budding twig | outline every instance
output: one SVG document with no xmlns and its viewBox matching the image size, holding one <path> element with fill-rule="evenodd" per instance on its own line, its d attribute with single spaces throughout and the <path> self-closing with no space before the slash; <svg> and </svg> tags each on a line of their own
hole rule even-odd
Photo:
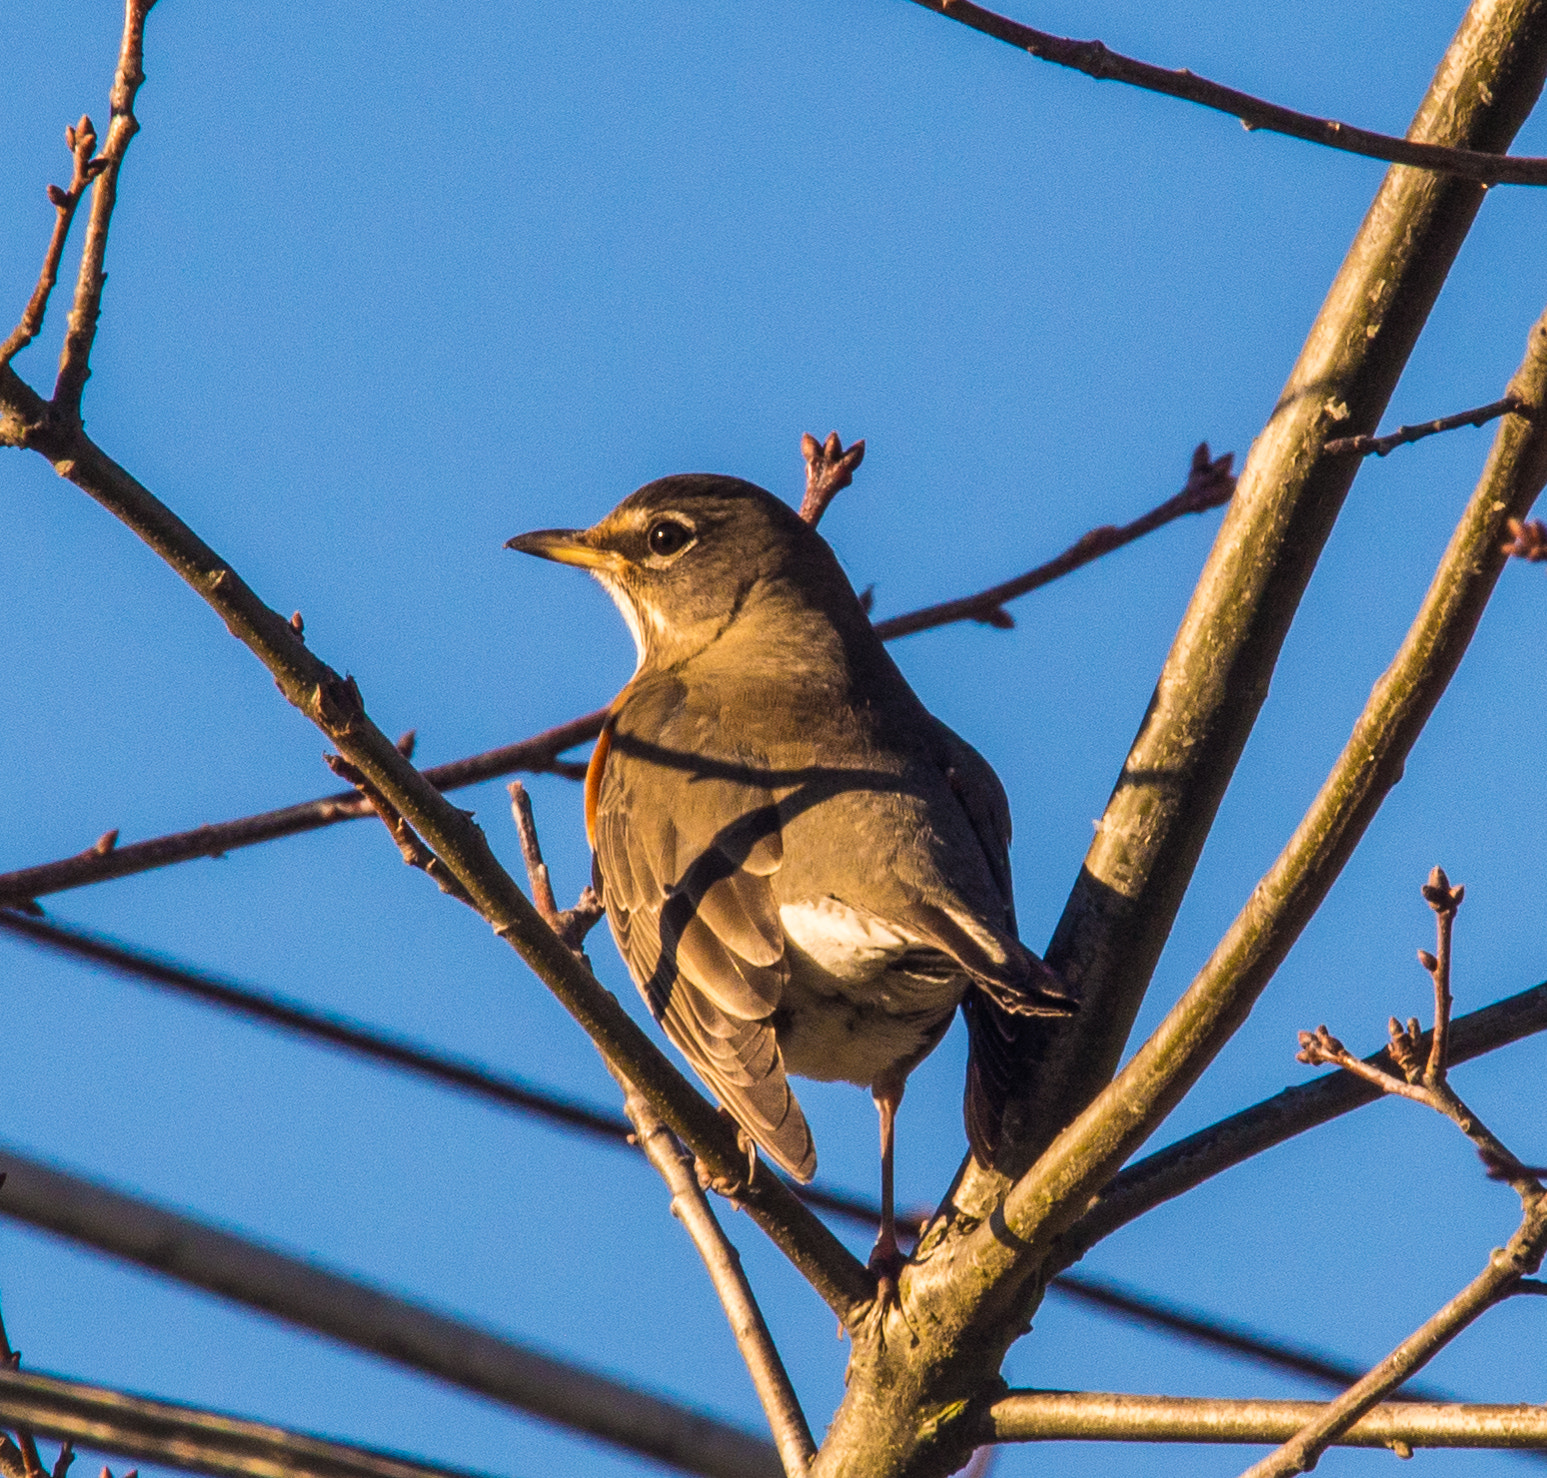
<svg viewBox="0 0 1547 1478">
<path fill-rule="evenodd" d="M 575 906 L 564 910 L 558 908 L 552 887 L 549 872 L 542 855 L 529 795 L 521 781 L 513 781 L 507 787 L 531 889 L 534 908 L 571 951 L 584 960 L 584 939 L 605 914 L 605 908 L 599 895 L 589 884 L 584 888 Z"/>
<path fill-rule="evenodd" d="M 1509 395 L 1502 399 L 1481 407 L 1422 423 L 1399 427 L 1396 431 L 1383 436 L 1365 435 L 1335 438 L 1326 443 L 1324 449 L 1328 454 L 1348 454 L 1384 456 L 1401 445 L 1412 443 L 1436 434 L 1463 427 L 1479 427 L 1492 420 L 1507 414 L 1522 412 L 1527 408 L 1517 396 Z"/>
<path fill-rule="evenodd" d="M 862 438 L 845 450 L 836 432 L 831 432 L 823 444 L 808 432 L 801 437 L 801 450 L 807 466 L 806 488 L 799 511 L 800 517 L 813 527 L 817 525 L 835 495 L 852 482 L 853 473 L 863 459 L 866 444 Z"/>
</svg>

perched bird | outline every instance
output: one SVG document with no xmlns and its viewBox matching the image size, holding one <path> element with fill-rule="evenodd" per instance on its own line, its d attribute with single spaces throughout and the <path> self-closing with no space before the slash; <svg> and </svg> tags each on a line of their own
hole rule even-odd
<svg viewBox="0 0 1547 1478">
<path fill-rule="evenodd" d="M 796 1179 L 809 1182 L 817 1165 L 812 1136 L 786 1075 L 847 1081 L 870 1088 L 881 1115 L 883 1227 L 873 1262 L 896 1267 L 892 1180 L 894 1116 L 909 1072 L 936 1046 L 960 1004 L 971 1036 L 964 1120 L 975 1153 L 990 1160 L 1017 1067 L 1015 1044 L 1021 1018 L 1068 1015 L 1074 1004 L 1062 981 L 1017 939 L 1008 856 L 1010 813 L 998 778 L 979 754 L 924 708 L 888 654 L 826 541 L 781 500 L 744 480 L 694 473 L 645 485 L 590 529 L 527 532 L 507 546 L 591 571 L 616 602 L 639 650 L 637 671 L 613 703 L 587 773 L 586 816 L 596 879 L 618 947 L 657 1022 L 751 1139 Z"/>
</svg>

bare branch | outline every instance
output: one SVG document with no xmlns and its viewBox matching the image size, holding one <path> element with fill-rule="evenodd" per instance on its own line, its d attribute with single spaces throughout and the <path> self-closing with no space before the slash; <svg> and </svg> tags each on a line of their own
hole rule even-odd
<svg viewBox="0 0 1547 1478">
<path fill-rule="evenodd" d="M 1259 1153 L 1379 1098 L 1382 1089 L 1341 1070 L 1287 1090 L 1179 1141 L 1124 1169 L 1101 1194 L 1092 1207 L 1059 1241 L 1056 1264 L 1073 1263 L 1093 1245 L 1146 1212 Z M 1452 1025 L 1451 1063 L 1460 1063 L 1547 1029 L 1547 982 L 1457 1019 Z M 1369 1066 L 1388 1067 L 1394 1062 L 1387 1048 L 1364 1060 Z"/>
<path fill-rule="evenodd" d="M 807 432 L 801 437 L 801 451 L 807 467 L 806 488 L 798 515 L 813 527 L 817 525 L 835 495 L 852 482 L 853 474 L 864 458 L 865 444 L 863 439 L 855 442 L 845 451 L 836 432 L 831 432 L 823 444 Z"/>
<path fill-rule="evenodd" d="M 1004 1209 L 1006 1225 L 1028 1240 L 1054 1207 L 1072 1207 L 1099 1189 L 1111 1170 L 1147 1136 L 1234 1031 L 1324 896 L 1401 771 L 1403 762 L 1458 665 L 1505 562 L 1498 541 L 1506 518 L 1528 510 L 1547 474 L 1547 434 L 1534 417 L 1509 416 L 1502 423 L 1488 462 L 1397 656 L 1372 692 L 1346 746 L 1296 831 L 1188 990 L 1130 1062 L 1011 1192 Z M 1547 393 L 1547 318 L 1546 313 L 1532 329 L 1526 358 L 1510 389 L 1536 407 Z"/>
<path fill-rule="evenodd" d="M 1547 185 L 1547 158 L 1506 158 L 1498 154 L 1417 141 L 1382 134 L 1297 112 L 1203 78 L 1186 69 L 1169 70 L 1113 52 L 1100 41 L 1076 41 L 1039 31 L 985 9 L 967 0 L 914 0 L 918 4 L 1025 51 L 1037 58 L 1079 71 L 1098 80 L 1114 80 L 1203 106 L 1238 118 L 1249 131 L 1261 130 L 1290 136 L 1330 148 L 1396 164 L 1413 166 L 1487 184 Z"/>
<path fill-rule="evenodd" d="M 47 1471 L 43 1466 L 32 1430 L 26 1424 L 11 1424 L 17 1439 L 16 1452 L 20 1459 L 20 1478 L 47 1478 Z M 20 1354 L 11 1347 L 2 1319 L 0 1319 L 0 1373 L 18 1372 L 20 1364 Z"/>
<path fill-rule="evenodd" d="M 1125 526 L 1107 525 L 1091 529 L 1060 555 L 1017 577 L 980 592 L 875 623 L 875 629 L 885 641 L 965 620 L 976 621 L 1003 629 L 1013 627 L 1013 618 L 1002 608 L 1006 602 L 1041 587 L 1185 515 L 1201 512 L 1228 503 L 1237 483 L 1231 472 L 1233 453 L 1212 460 L 1207 442 L 1195 448 L 1186 485 L 1179 493 Z"/>
<path fill-rule="evenodd" d="M 61 1455 L 71 1452 L 71 1437 L 99 1451 L 223 1478 L 273 1478 L 276 1473 L 300 1478 L 477 1478 L 465 1470 L 428 1464 L 383 1451 L 330 1440 L 193 1407 L 165 1402 L 50 1376 L 4 1372 L 0 1374 L 0 1424 L 28 1422 L 50 1436 L 66 1439 Z M 56 1464 L 53 1478 L 65 1478 Z"/>
<path fill-rule="evenodd" d="M 514 781 L 507 787 L 535 905 L 540 915 L 577 956 L 584 960 L 584 941 L 588 933 L 605 915 L 605 908 L 597 892 L 588 883 L 574 908 L 559 910 L 555 899 L 547 867 L 543 859 L 529 795 L 520 781 Z"/>
<path fill-rule="evenodd" d="M 116 199 L 117 180 L 126 152 L 139 127 L 133 112 L 134 99 L 143 80 L 143 40 L 146 19 L 156 0 L 126 0 L 125 21 L 116 73 L 110 97 L 111 118 L 101 158 L 106 163 L 95 178 L 88 224 L 71 312 L 51 407 L 67 421 L 79 424 L 81 395 L 90 372 L 89 360 L 96 333 L 105 276 L 104 263 L 108 235 Z"/>
<path fill-rule="evenodd" d="M 699 1252 L 728 1319 L 770 1427 L 787 1478 L 802 1478 L 816 1450 L 811 1434 L 776 1347 L 747 1280 L 738 1253 L 724 1233 L 694 1175 L 691 1160 L 641 1096 L 626 1091 L 625 1109 L 636 1130 L 641 1147 L 672 1193 L 671 1211 L 682 1223 Z"/>
<path fill-rule="evenodd" d="M 405 864 L 425 872 L 444 893 L 471 907 L 477 907 L 460 881 L 423 842 L 400 812 L 376 788 L 363 773 L 339 755 L 325 754 L 323 758 L 333 772 L 353 785 L 362 799 L 383 822 L 398 848 Z M 346 683 L 353 686 L 353 678 L 346 678 Z M 358 704 L 358 690 L 353 699 Z"/>
<path fill-rule="evenodd" d="M 1507 397 L 1481 407 L 1424 423 L 1401 427 L 1396 431 L 1383 436 L 1367 435 L 1332 439 L 1325 444 L 1325 452 L 1330 455 L 1352 454 L 1383 457 L 1401 445 L 1412 443 L 1436 434 L 1464 427 L 1479 427 L 1505 414 L 1517 413 L 1522 409 L 1513 397 Z"/>
<path fill-rule="evenodd" d="M 1547 1244 L 1547 1195 L 1538 1190 L 1528 1204 L 1521 1224 L 1504 1249 L 1494 1249 L 1486 1268 L 1474 1281 L 1338 1399 L 1324 1407 L 1279 1449 L 1247 1470 L 1242 1478 L 1284 1478 L 1313 1468 L 1319 1455 L 1348 1431 L 1350 1427 L 1509 1292 L 1522 1276 L 1537 1271 Z"/>
<path fill-rule="evenodd" d="M 72 154 L 73 168 L 71 184 L 64 190 L 52 185 L 48 187 L 48 197 L 56 212 L 55 221 L 37 284 L 18 324 L 0 347 L 0 365 L 7 364 L 34 339 L 41 329 L 49 299 L 57 280 L 59 266 L 77 206 L 90 183 L 107 165 L 106 159 L 93 159 L 97 138 L 90 117 L 83 115 L 77 124 L 66 128 L 66 142 Z"/>
<path fill-rule="evenodd" d="M 1282 1440 L 1327 1409 L 1319 1403 L 1067 1392 L 1011 1391 L 994 1403 L 987 1416 L 987 1439 L 999 1442 L 1071 1440 L 1255 1444 Z M 1531 1449 L 1547 1448 L 1547 1407 L 1418 1403 L 1377 1405 L 1338 1438 L 1336 1446 Z"/>
<path fill-rule="evenodd" d="M 776 1453 L 768 1442 L 706 1414 L 523 1345 L 306 1261 L 29 1158 L 0 1145 L 0 1215 L 55 1233 L 504 1403 L 704 1478 L 739 1478 L 748 1473 L 774 1478 L 781 1472 Z"/>
<path fill-rule="evenodd" d="M 373 814 L 370 805 L 357 793 L 344 792 L 222 823 L 105 850 L 98 845 L 70 858 L 0 875 L 0 908 L 15 907 L 42 896 L 203 857 L 223 857 L 227 852 Z M 553 773 L 576 779 L 583 778 L 586 766 L 557 758 L 564 751 L 596 737 L 606 712 L 597 710 L 525 740 L 422 771 L 425 779 L 442 792 L 468 786 L 518 770 L 533 773 Z"/>
</svg>

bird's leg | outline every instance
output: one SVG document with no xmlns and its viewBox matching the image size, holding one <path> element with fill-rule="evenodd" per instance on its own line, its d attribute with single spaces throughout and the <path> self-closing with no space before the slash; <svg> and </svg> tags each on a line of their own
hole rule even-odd
<svg viewBox="0 0 1547 1478">
<path fill-rule="evenodd" d="M 897 1281 L 903 1262 L 896 1237 L 894 1175 L 895 1118 L 904 1093 L 905 1081 L 901 1076 L 880 1080 L 871 1088 L 879 1117 L 881 1158 L 881 1223 L 877 1239 L 869 1259 L 869 1266 L 878 1276 L 880 1295 L 883 1302 L 897 1302 Z"/>
</svg>

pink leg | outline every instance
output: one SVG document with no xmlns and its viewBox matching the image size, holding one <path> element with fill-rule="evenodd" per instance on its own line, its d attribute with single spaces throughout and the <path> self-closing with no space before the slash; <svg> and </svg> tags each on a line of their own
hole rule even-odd
<svg viewBox="0 0 1547 1478">
<path fill-rule="evenodd" d="M 905 1080 L 899 1078 L 880 1081 L 872 1089 L 880 1120 L 882 1218 L 878 1236 L 868 1264 L 880 1277 L 884 1296 L 889 1286 L 891 1297 L 895 1300 L 896 1280 L 903 1262 L 897 1243 L 895 1218 L 894 1173 L 895 1117 L 904 1094 Z"/>
</svg>

